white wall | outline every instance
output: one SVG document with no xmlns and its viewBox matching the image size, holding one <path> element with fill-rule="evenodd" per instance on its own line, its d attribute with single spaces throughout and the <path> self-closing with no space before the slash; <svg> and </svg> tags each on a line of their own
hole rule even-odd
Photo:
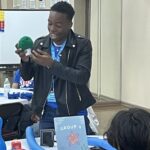
<svg viewBox="0 0 150 150">
<path fill-rule="evenodd" d="M 148 108 L 150 107 L 150 0 L 122 0 L 122 7 L 123 5 L 122 14 L 122 42 L 122 60 L 122 70 L 120 70 L 118 65 L 119 61 L 117 55 L 119 55 L 119 41 L 116 37 L 115 41 L 118 43 L 118 46 L 113 44 L 114 36 L 119 38 L 119 31 L 117 34 L 117 27 L 119 30 L 119 20 L 117 21 L 119 14 L 115 14 L 116 10 L 112 10 L 117 6 L 112 5 L 113 2 L 116 2 L 116 4 L 120 4 L 121 0 L 116 1 L 108 0 L 94 0 L 91 4 L 92 19 L 91 20 L 91 38 L 93 46 L 93 65 L 91 78 L 90 83 L 90 88 L 92 92 L 115 98 L 118 97 L 116 93 L 118 90 L 118 96 L 121 88 L 121 101 L 131 104 L 137 105 Z M 116 80 L 121 78 L 121 87 L 118 86 L 119 80 L 117 84 Z M 122 71 L 118 75 L 117 73 L 118 71 Z M 113 61 L 116 56 L 117 60 Z M 121 74 L 123 76 L 118 76 Z M 111 7 L 108 5 L 111 4 Z M 111 64 L 114 63 L 114 66 Z"/>
<path fill-rule="evenodd" d="M 100 73 L 99 75 L 100 69 L 100 64 L 98 62 L 97 58 L 100 57 L 100 41 L 99 36 L 100 22 L 99 18 L 100 14 L 98 13 L 100 13 L 98 7 L 99 9 L 100 2 L 99 4 L 99 0 L 94 0 L 93 2 L 92 0 L 91 7 L 91 19 L 90 32 L 90 36 L 92 44 L 93 49 L 92 56 L 93 56 L 92 63 L 92 67 L 91 76 L 89 84 L 90 86 L 90 90 L 94 93 L 99 95 L 100 93 L 100 87 L 99 87 L 101 82 L 100 81 Z"/>
<path fill-rule="evenodd" d="M 75 32 L 84 36 L 85 34 L 85 1 L 87 0 L 82 0 L 80 1 L 75 1 L 74 4 L 75 13 L 74 20 L 74 30 Z"/>
<path fill-rule="evenodd" d="M 150 106 L 150 1 L 148 0 L 123 0 L 123 30 L 122 49 L 122 101 L 125 102 L 149 108 Z"/>
<path fill-rule="evenodd" d="M 121 41 L 121 0 L 101 0 L 101 59 L 101 95 L 104 95 L 115 99 L 119 99 L 120 100 L 120 61 Z"/>
<path fill-rule="evenodd" d="M 120 52 L 121 46 L 120 48 L 121 40 L 121 0 L 93 0 L 95 1 L 91 1 L 91 20 L 90 37 L 92 42 L 93 48 L 93 62 L 90 83 L 90 89 L 92 92 L 97 94 L 98 96 L 102 95 L 115 99 L 119 99 L 120 101 Z"/>
</svg>

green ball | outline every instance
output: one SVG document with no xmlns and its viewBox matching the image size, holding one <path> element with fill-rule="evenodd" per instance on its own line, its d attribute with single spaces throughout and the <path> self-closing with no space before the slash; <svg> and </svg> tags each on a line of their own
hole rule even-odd
<svg viewBox="0 0 150 150">
<path fill-rule="evenodd" d="M 22 37 L 19 41 L 18 46 L 18 48 L 21 48 L 22 50 L 31 49 L 33 48 L 33 42 L 31 38 L 27 36 Z"/>
</svg>

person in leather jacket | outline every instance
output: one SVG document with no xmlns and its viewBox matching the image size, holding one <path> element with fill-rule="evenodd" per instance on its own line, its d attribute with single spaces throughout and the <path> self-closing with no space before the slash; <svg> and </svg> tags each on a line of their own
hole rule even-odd
<svg viewBox="0 0 150 150">
<path fill-rule="evenodd" d="M 20 50 L 22 49 L 17 49 L 16 52 L 21 58 L 21 74 L 24 80 L 29 80 L 34 76 L 34 92 L 32 100 L 32 114 L 31 118 L 33 122 L 40 121 L 40 129 L 50 128 L 54 128 L 54 123 L 53 118 L 59 116 L 65 116 L 84 115 L 85 119 L 86 128 L 87 134 L 91 134 L 92 132 L 89 126 L 89 121 L 87 117 L 87 107 L 91 106 L 96 102 L 94 98 L 88 88 L 87 84 L 90 77 L 92 60 L 92 46 L 90 40 L 75 33 L 71 30 L 72 24 L 72 20 L 75 12 L 72 6 L 66 2 L 62 1 L 56 3 L 50 8 L 50 12 L 48 20 L 48 27 L 49 33 L 47 36 L 38 38 L 34 43 L 32 52 L 30 56 L 26 56 L 24 52 Z"/>
</svg>

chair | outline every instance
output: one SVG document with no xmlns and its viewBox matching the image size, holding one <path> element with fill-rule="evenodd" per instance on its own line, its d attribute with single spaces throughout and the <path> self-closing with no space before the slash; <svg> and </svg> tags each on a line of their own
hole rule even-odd
<svg viewBox="0 0 150 150">
<path fill-rule="evenodd" d="M 21 118 L 21 114 L 23 109 L 23 105 L 20 103 L 12 103 L 10 104 L 6 104 L 0 105 L 0 117 L 2 117 L 3 121 L 2 131 L 2 135 L 5 141 L 14 139 L 21 138 L 20 130 L 20 126 L 19 126 Z"/>
<path fill-rule="evenodd" d="M 98 138 L 99 137 L 88 137 L 87 141 L 88 139 L 88 145 L 96 147 L 100 149 L 107 150 L 118 150 L 116 149 L 109 144 L 107 140 Z"/>
<path fill-rule="evenodd" d="M 2 136 L 2 129 L 3 121 L 1 117 L 0 118 L 0 150 L 6 150 L 6 145 Z"/>
<path fill-rule="evenodd" d="M 28 145 L 29 146 L 31 150 L 44 150 L 36 141 L 34 135 L 33 130 L 31 126 L 28 126 L 26 129 L 26 138 Z"/>
</svg>

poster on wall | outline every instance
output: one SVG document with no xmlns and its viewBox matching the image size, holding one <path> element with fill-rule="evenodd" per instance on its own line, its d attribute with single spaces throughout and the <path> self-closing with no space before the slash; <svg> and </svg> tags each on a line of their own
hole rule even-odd
<svg viewBox="0 0 150 150">
<path fill-rule="evenodd" d="M 26 0 L 22 0 L 21 3 L 21 8 L 23 9 L 27 9 L 27 1 Z"/>
<path fill-rule="evenodd" d="M 31 9 L 35 9 L 36 8 L 36 4 L 35 0 L 29 0 L 29 8 Z"/>
<path fill-rule="evenodd" d="M 46 8 L 46 1 L 44 0 L 39 0 L 39 8 L 44 9 L 42 8 Z"/>
<path fill-rule="evenodd" d="M 4 11 L 0 11 L 0 32 L 4 32 Z"/>
<path fill-rule="evenodd" d="M 69 0 L 50 0 L 50 3 L 52 3 L 52 5 L 60 1 L 65 1 L 69 3 L 71 1 Z"/>
<path fill-rule="evenodd" d="M 17 8 L 15 9 L 20 8 L 20 4 L 21 6 L 20 1 L 21 0 L 13 0 L 13 8 Z"/>
</svg>

